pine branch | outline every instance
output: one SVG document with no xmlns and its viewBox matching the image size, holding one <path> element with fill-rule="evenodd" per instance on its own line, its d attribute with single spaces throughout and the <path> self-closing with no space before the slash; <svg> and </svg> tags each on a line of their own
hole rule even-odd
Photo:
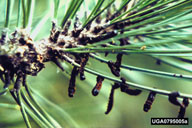
<svg viewBox="0 0 192 128">
<path fill-rule="evenodd" d="M 11 20 L 12 1 L 7 0 L 6 7 L 6 14 L 4 28 L 1 35 L 0 42 L 0 76 L 5 88 L 0 93 L 2 95 L 9 91 L 16 102 L 20 107 L 21 112 L 27 127 L 31 127 L 29 116 L 41 127 L 61 127 L 35 100 L 29 88 L 26 83 L 26 75 L 36 76 L 44 67 L 46 62 L 52 62 L 63 71 L 66 71 L 60 62 L 65 61 L 74 66 L 71 75 L 69 83 L 68 94 L 71 98 L 75 95 L 76 87 L 76 77 L 80 74 L 81 80 L 86 80 L 84 71 L 97 76 L 96 85 L 92 91 L 93 96 L 97 96 L 102 86 L 102 82 L 106 79 L 114 83 L 112 86 L 108 107 L 106 113 L 107 115 L 112 109 L 114 91 L 119 88 L 121 92 L 130 95 L 135 96 L 139 95 L 142 91 L 149 91 L 149 95 L 145 103 L 144 108 L 146 112 L 150 109 L 156 94 L 168 96 L 168 98 L 171 103 L 180 107 L 180 111 L 178 117 L 184 117 L 186 109 L 189 103 L 189 99 L 192 100 L 192 95 L 183 93 L 169 91 L 126 81 L 121 75 L 121 68 L 142 72 L 152 75 L 165 76 L 168 78 L 185 79 L 189 80 L 192 79 L 192 75 L 186 75 L 147 69 L 128 65 L 122 64 L 122 57 L 128 54 L 148 55 L 176 67 L 190 71 L 190 69 L 182 66 L 179 62 L 186 63 L 191 66 L 191 59 L 186 58 L 192 56 L 191 28 L 192 14 L 192 2 L 187 0 L 136 0 L 124 0 L 119 7 L 116 7 L 115 0 L 106 1 L 102 0 L 98 0 L 88 17 L 84 19 L 76 15 L 86 1 L 82 0 L 72 0 L 62 17 L 61 25 L 57 27 L 57 21 L 60 17 L 58 13 L 60 4 L 60 0 L 54 0 L 54 16 L 45 15 L 33 29 L 33 13 L 35 9 L 35 0 L 18 0 L 17 29 L 8 37 L 9 24 Z M 89 60 L 89 56 L 100 62 L 107 64 L 113 76 L 110 76 L 108 71 L 106 74 L 99 73 L 98 69 L 87 68 L 86 65 Z M 48 37 L 44 37 L 40 40 L 33 40 L 39 32 L 41 34 L 41 28 L 49 18 L 53 19 L 51 32 Z M 116 54 L 116 62 L 110 61 L 94 54 L 105 53 L 106 57 L 109 54 Z M 31 26 L 33 30 L 31 36 L 28 30 Z M 181 104 L 177 98 L 184 98 Z M 177 60 L 174 64 L 170 58 Z M 22 13 L 23 20 L 19 19 Z M 22 21 L 22 28 L 19 28 Z M 26 96 L 23 85 L 27 93 Z M 137 88 L 132 90 L 130 87 Z M 74 27 L 70 27 L 72 23 Z"/>
</svg>

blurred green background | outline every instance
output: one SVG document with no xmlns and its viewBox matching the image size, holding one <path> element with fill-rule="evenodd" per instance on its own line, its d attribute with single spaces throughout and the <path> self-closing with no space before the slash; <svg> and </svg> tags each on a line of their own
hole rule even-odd
<svg viewBox="0 0 192 128">
<path fill-rule="evenodd" d="M 131 96 L 121 93 L 119 89 L 115 92 L 114 101 L 114 106 L 111 112 L 107 115 L 104 114 L 106 110 L 112 82 L 105 80 L 100 93 L 96 98 L 92 96 L 91 92 L 96 83 L 96 77 L 86 72 L 86 80 L 81 82 L 78 76 L 76 83 L 77 88 L 74 98 L 68 98 L 68 87 L 70 75 L 68 74 L 71 72 L 72 66 L 64 62 L 63 63 L 66 72 L 62 72 L 52 63 L 47 63 L 46 68 L 37 75 L 28 77 L 27 82 L 34 91 L 34 95 L 39 104 L 64 127 L 69 128 L 74 128 L 78 127 L 83 128 L 146 128 L 154 127 L 161 128 L 167 127 L 168 128 L 179 127 L 190 128 L 192 120 L 191 110 L 192 112 L 191 103 L 187 109 L 186 115 L 189 119 L 189 126 L 151 126 L 151 117 L 177 117 L 179 109 L 179 107 L 175 106 L 168 102 L 168 98 L 160 95 L 156 95 L 156 98 L 152 106 L 152 109 L 147 113 L 143 111 L 143 106 L 148 95 L 148 92 L 144 91 L 138 96 Z M 125 77 L 128 81 L 152 87 L 173 91 L 178 91 L 190 94 L 192 91 L 191 81 L 178 79 L 170 79 L 157 76 L 148 75 L 140 72 L 127 70 L 121 70 L 121 75 Z M 51 20 L 53 13 L 53 0 L 36 0 L 35 5 L 31 36 L 36 40 L 48 37 L 51 26 Z M 157 65 L 155 59 L 144 55 L 127 55 L 123 57 L 123 64 L 132 65 L 145 68 L 177 73 L 192 75 L 192 74 L 172 67 L 166 64 Z M 22 116 L 18 108 L 13 109 L 1 106 L 0 109 L 0 127 L 5 128 L 20 128 L 25 126 Z M 111 75 L 109 68 L 105 65 L 91 58 L 87 66 L 98 71 L 108 75 Z M 2 30 L 4 24 L 5 10 L 5 4 L 6 0 L 1 0 L 0 3 L 1 8 L 0 11 L 1 15 L 0 24 L 0 30 Z M 65 12 L 65 9 L 69 1 L 65 0 L 61 0 L 58 17 L 58 21 L 60 22 Z M 8 92 L 8 94 L 0 97 L 0 103 L 16 104 Z M 11 21 L 10 29 L 13 30 L 15 29 L 16 20 L 17 0 L 16 0 Z M 80 9 L 89 11 L 95 5 L 95 1 L 85 0 L 86 4 Z M 107 59 L 115 60 L 116 56 L 114 55 L 109 55 Z M 35 123 L 33 127 L 36 127 Z"/>
</svg>

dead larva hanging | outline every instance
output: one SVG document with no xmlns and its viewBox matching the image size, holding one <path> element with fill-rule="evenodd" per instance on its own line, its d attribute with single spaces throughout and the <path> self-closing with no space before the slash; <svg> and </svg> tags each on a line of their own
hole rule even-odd
<svg viewBox="0 0 192 128">
<path fill-rule="evenodd" d="M 97 96 L 99 93 L 101 89 L 103 80 L 104 80 L 104 77 L 100 76 L 97 76 L 97 82 L 95 86 L 92 90 L 92 94 L 93 96 Z"/>
<path fill-rule="evenodd" d="M 76 77 L 78 74 L 78 70 L 76 66 L 75 65 L 72 71 L 70 80 L 69 84 L 68 93 L 69 97 L 73 97 L 75 93 L 76 89 L 75 85 L 76 86 L 75 84 L 77 83 L 75 83 L 76 81 Z"/>
<path fill-rule="evenodd" d="M 153 103 L 155 99 L 156 93 L 156 92 L 151 91 L 149 94 L 147 99 L 143 107 L 143 109 L 146 113 L 147 112 L 150 110 Z"/>
</svg>

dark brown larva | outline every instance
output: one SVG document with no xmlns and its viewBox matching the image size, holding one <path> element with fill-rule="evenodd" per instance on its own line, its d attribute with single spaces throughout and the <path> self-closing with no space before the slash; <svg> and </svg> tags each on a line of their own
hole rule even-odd
<svg viewBox="0 0 192 128">
<path fill-rule="evenodd" d="M 188 108 L 189 103 L 189 99 L 187 98 L 183 98 L 183 103 L 182 101 L 183 106 L 180 106 L 179 115 L 178 113 L 178 118 L 184 118 L 186 110 L 187 106 Z"/>
<path fill-rule="evenodd" d="M 136 96 L 140 94 L 141 94 L 142 91 L 138 89 L 130 89 L 128 85 L 126 83 L 125 77 L 124 79 L 123 77 L 121 78 L 122 82 L 120 88 L 122 92 L 127 93 L 127 94 Z"/>
<path fill-rule="evenodd" d="M 93 96 L 97 96 L 98 95 L 100 90 L 102 86 L 102 83 L 104 79 L 102 76 L 97 76 L 97 82 L 95 86 L 92 90 L 92 94 Z"/>
<path fill-rule="evenodd" d="M 114 75 L 117 77 L 121 76 L 120 75 L 120 68 L 122 61 L 123 54 L 119 53 L 120 54 L 117 54 L 116 58 L 116 62 L 115 63 L 111 61 L 108 61 L 108 66 L 113 74 Z M 118 40 L 120 41 L 120 46 L 126 45 L 129 44 L 129 43 L 126 38 Z"/>
<path fill-rule="evenodd" d="M 69 97 L 73 97 L 75 93 L 76 89 L 75 85 L 76 77 L 78 74 L 78 70 L 76 66 L 75 65 L 72 71 L 70 80 L 69 84 L 68 93 Z"/>
<path fill-rule="evenodd" d="M 178 101 L 177 97 L 180 96 L 179 92 L 171 92 L 173 93 L 169 94 L 169 96 L 168 100 L 173 104 L 179 106 L 184 106 L 179 102 L 181 101 Z"/>
<path fill-rule="evenodd" d="M 120 84 L 119 83 L 115 83 L 112 87 L 111 90 L 108 102 L 107 109 L 105 113 L 106 114 L 110 114 L 108 113 L 112 110 L 114 102 L 114 95 L 115 89 L 119 88 L 120 86 Z"/>
<path fill-rule="evenodd" d="M 149 94 L 147 99 L 144 105 L 143 109 L 146 113 L 147 112 L 150 110 L 154 100 L 155 100 L 156 92 L 151 91 Z"/>
<path fill-rule="evenodd" d="M 80 77 L 81 80 L 85 80 L 84 69 L 86 65 L 86 63 L 87 63 L 89 58 L 89 54 L 80 54 L 81 58 L 80 67 L 79 69 Z"/>
<path fill-rule="evenodd" d="M 109 98 L 107 109 L 105 113 L 106 114 L 107 114 L 112 110 L 113 104 L 114 100 L 113 102 L 114 98 L 114 90 L 113 86 L 112 86 Z"/>
<path fill-rule="evenodd" d="M 110 61 L 108 61 L 107 65 L 108 63 L 108 66 L 113 74 L 114 75 L 118 77 L 120 76 L 120 72 L 119 74 L 120 69 L 116 66 L 114 62 Z"/>
</svg>

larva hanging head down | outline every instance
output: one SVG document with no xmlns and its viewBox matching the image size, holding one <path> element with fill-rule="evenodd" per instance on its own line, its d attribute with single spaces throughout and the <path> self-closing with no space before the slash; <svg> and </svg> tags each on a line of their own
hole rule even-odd
<svg viewBox="0 0 192 128">
<path fill-rule="evenodd" d="M 155 100 L 156 92 L 151 91 L 149 94 L 147 99 L 144 105 L 143 109 L 146 113 L 147 112 L 150 110 L 154 100 Z"/>
<path fill-rule="evenodd" d="M 95 86 L 92 90 L 92 94 L 93 96 L 97 96 L 99 93 L 102 87 L 102 83 L 104 79 L 102 76 L 97 76 L 97 82 Z"/>
</svg>

